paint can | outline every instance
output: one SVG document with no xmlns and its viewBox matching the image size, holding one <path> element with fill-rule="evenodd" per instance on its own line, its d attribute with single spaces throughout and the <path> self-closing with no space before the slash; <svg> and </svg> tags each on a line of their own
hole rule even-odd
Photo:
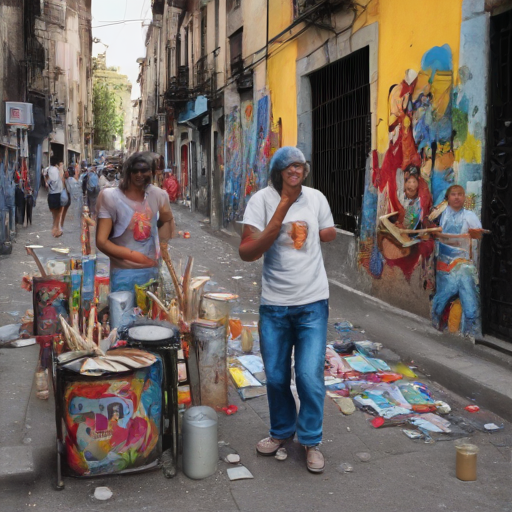
<svg viewBox="0 0 512 512">
<path fill-rule="evenodd" d="M 205 406 L 196 406 L 188 409 L 183 416 L 183 471 L 186 476 L 192 479 L 202 479 L 212 475 L 217 470 L 217 462 L 219 457 L 217 436 L 218 424 L 217 414 L 211 407 Z"/>
<path fill-rule="evenodd" d="M 135 304 L 135 297 L 134 292 L 128 291 L 120 291 L 116 292 L 113 292 L 108 295 L 110 325 L 111 329 L 118 328 L 129 323 L 131 319 L 128 316 L 133 309 Z"/>
</svg>

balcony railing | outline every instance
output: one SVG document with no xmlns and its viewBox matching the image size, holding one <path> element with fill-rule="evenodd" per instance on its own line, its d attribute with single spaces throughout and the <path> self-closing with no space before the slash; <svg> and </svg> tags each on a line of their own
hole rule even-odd
<svg viewBox="0 0 512 512">
<path fill-rule="evenodd" d="M 234 76 L 242 73 L 243 71 L 243 62 L 242 55 L 236 55 L 231 61 L 231 76 Z"/>
<path fill-rule="evenodd" d="M 198 84 L 204 82 L 207 72 L 207 54 L 199 59 L 198 60 L 196 64 L 196 83 Z"/>
<path fill-rule="evenodd" d="M 166 101 L 170 102 L 174 102 L 187 101 L 191 98 L 192 94 L 189 88 L 189 66 L 180 66 L 178 69 L 178 76 L 171 77 L 169 80 L 169 85 L 167 90 L 165 93 L 165 97 Z"/>
</svg>

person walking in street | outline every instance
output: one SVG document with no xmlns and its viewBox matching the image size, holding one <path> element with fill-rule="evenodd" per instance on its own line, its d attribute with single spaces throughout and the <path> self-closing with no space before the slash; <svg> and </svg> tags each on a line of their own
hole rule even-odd
<svg viewBox="0 0 512 512">
<path fill-rule="evenodd" d="M 49 208 L 52 214 L 53 221 L 52 228 L 52 235 L 55 237 L 59 237 L 63 234 L 60 225 L 62 211 L 61 198 L 61 194 L 64 188 L 64 182 L 56 160 L 52 160 L 51 164 L 46 171 L 44 175 L 46 184 L 48 191 L 48 202 Z"/>
<path fill-rule="evenodd" d="M 61 229 L 63 229 L 65 220 L 67 213 L 72 201 L 71 192 L 69 186 L 70 172 L 74 174 L 73 166 L 70 166 L 65 172 L 63 167 L 63 163 L 59 164 L 59 169 L 63 176 L 63 180 L 64 184 L 63 193 L 61 196 L 62 209 L 61 220 Z"/>
<path fill-rule="evenodd" d="M 99 194 L 97 206 L 98 223 L 96 233 L 96 247 L 109 257 L 111 262 L 111 291 L 133 290 L 135 284 L 143 285 L 153 278 L 158 278 L 158 268 L 160 256 L 160 242 L 166 243 L 175 235 L 174 219 L 166 192 L 151 184 L 156 169 L 153 158 L 144 153 L 134 153 L 127 160 L 124 166 L 122 179 L 118 188 L 106 188 Z"/>
<path fill-rule="evenodd" d="M 87 205 L 91 214 L 94 219 L 96 218 L 96 205 L 98 197 L 100 191 L 99 180 L 96 167 L 92 166 L 94 167 L 90 167 L 85 178 L 85 192 L 87 199 Z"/>
<path fill-rule="evenodd" d="M 326 198 L 321 192 L 302 185 L 310 170 L 302 152 L 294 147 L 283 147 L 276 152 L 270 163 L 270 185 L 256 193 L 248 202 L 243 219 L 244 226 L 239 251 L 242 261 L 255 261 L 264 255 L 259 327 L 261 350 L 267 378 L 267 389 L 270 417 L 270 435 L 256 444 L 257 452 L 263 455 L 272 455 L 297 433 L 298 440 L 306 449 L 307 470 L 320 474 L 325 468 L 324 456 L 319 449 L 322 437 L 324 400 L 325 396 L 324 375 L 327 329 L 329 288 L 321 251 L 320 242 L 331 242 L 336 236 L 333 218 Z M 295 365 L 295 378 L 300 404 L 298 415 L 294 398 L 290 387 L 293 349 Z"/>
<path fill-rule="evenodd" d="M 106 188 L 109 188 L 115 186 L 115 170 L 112 168 L 107 167 L 102 170 L 101 175 L 99 178 L 99 183 L 100 191 Z"/>
<path fill-rule="evenodd" d="M 68 168 L 68 176 L 66 179 L 66 185 L 67 189 L 70 199 L 70 204 L 74 205 L 72 211 L 75 218 L 79 218 L 82 208 L 82 196 L 80 184 L 79 180 L 77 178 L 76 170 L 76 166 Z M 62 224 L 63 226 L 64 221 L 63 219 Z"/>
</svg>

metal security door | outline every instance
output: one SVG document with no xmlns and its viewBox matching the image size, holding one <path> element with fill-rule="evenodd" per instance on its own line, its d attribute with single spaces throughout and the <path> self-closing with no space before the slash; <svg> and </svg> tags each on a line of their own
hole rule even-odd
<svg viewBox="0 0 512 512">
<path fill-rule="evenodd" d="M 488 130 L 488 155 L 484 179 L 483 202 L 482 214 L 484 227 L 490 228 L 493 234 L 484 241 L 481 261 L 483 326 L 484 332 L 512 342 L 512 62 L 512 10 L 491 18 L 491 41 L 490 56 L 491 62 L 489 123 Z"/>
<path fill-rule="evenodd" d="M 312 162 L 314 187 L 321 191 L 327 198 L 337 227 L 354 233 L 358 229 L 364 188 L 366 161 L 371 145 L 369 62 L 369 48 L 366 47 L 317 71 L 310 75 L 312 99 L 313 146 Z"/>
</svg>

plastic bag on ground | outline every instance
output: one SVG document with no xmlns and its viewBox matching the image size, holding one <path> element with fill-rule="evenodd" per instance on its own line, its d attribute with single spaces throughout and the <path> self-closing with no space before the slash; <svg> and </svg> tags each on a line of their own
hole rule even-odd
<svg viewBox="0 0 512 512">
<path fill-rule="evenodd" d="M 19 338 L 21 324 L 10 324 L 0 327 L 0 345 L 6 344 Z"/>
</svg>

